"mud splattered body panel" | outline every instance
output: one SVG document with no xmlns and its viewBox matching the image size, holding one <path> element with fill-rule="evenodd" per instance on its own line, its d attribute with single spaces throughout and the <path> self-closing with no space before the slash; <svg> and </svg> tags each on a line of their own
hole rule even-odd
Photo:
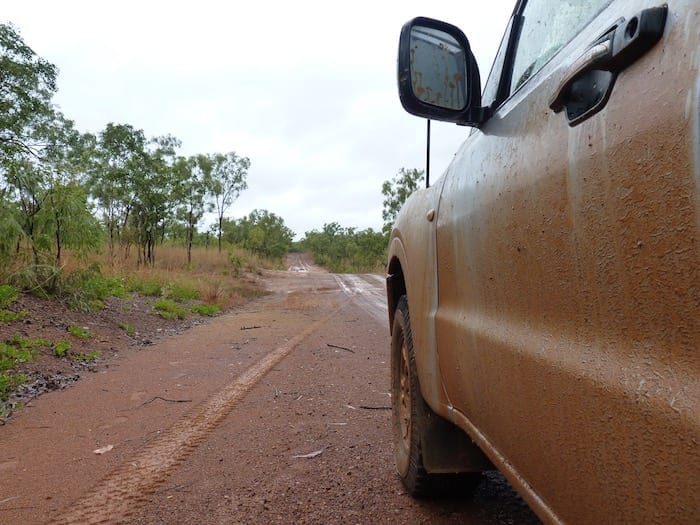
<svg viewBox="0 0 700 525">
<path fill-rule="evenodd" d="M 425 223 L 426 207 L 410 201 L 395 226 L 395 242 L 401 244 L 401 257 L 393 249 L 389 260 L 401 260 L 412 317 L 420 318 L 419 372 L 424 396 L 434 410 L 466 430 L 547 522 L 693 523 L 700 518 L 700 5 L 695 1 L 670 1 L 663 37 L 651 50 L 620 73 L 604 109 L 573 127 L 563 114 L 551 111 L 547 104 L 576 61 L 611 25 L 629 19 L 653 4 L 622 0 L 611 2 L 556 55 L 505 100 L 479 129 L 472 133 L 437 186 L 440 192 L 435 223 Z M 402 242 L 416 228 L 431 240 L 410 244 Z M 413 266 L 421 267 L 420 276 L 410 271 Z"/>
</svg>

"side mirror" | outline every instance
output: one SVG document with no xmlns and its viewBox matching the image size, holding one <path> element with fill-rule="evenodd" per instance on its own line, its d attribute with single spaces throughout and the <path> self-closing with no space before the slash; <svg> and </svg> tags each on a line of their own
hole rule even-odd
<svg viewBox="0 0 700 525">
<path fill-rule="evenodd" d="M 399 94 L 402 105 L 411 114 L 431 119 L 466 125 L 479 126 L 486 118 L 486 109 L 481 107 L 481 89 L 478 67 L 470 49 L 467 38 L 459 28 L 434 19 L 419 17 L 408 22 L 403 26 L 400 37 L 398 61 L 398 78 Z"/>
</svg>

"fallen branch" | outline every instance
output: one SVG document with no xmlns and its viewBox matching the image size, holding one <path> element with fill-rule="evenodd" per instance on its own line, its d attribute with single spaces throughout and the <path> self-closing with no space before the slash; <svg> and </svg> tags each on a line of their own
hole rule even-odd
<svg viewBox="0 0 700 525">
<path fill-rule="evenodd" d="M 333 348 L 344 350 L 353 353 L 355 353 L 355 351 L 349 348 L 332 344 L 328 343 L 327 342 L 327 346 Z"/>
<path fill-rule="evenodd" d="M 393 408 L 390 406 L 372 406 L 360 405 L 359 407 L 360 409 L 371 410 L 390 410 Z"/>
<path fill-rule="evenodd" d="M 255 325 L 257 326 L 243 326 L 239 329 L 242 330 L 250 330 L 262 328 L 263 327 L 259 326 Z"/>
<path fill-rule="evenodd" d="M 166 402 L 177 403 L 183 403 L 192 402 L 192 400 L 190 399 L 170 399 L 164 398 L 160 396 L 156 396 L 141 404 L 140 406 L 144 406 L 158 399 L 159 399 Z"/>
</svg>

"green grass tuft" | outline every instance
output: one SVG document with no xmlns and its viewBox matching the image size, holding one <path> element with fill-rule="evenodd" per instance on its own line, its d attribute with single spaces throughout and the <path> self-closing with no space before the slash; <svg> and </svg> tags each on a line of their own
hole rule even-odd
<svg viewBox="0 0 700 525">
<path fill-rule="evenodd" d="M 87 339 L 93 336 L 89 331 L 82 327 L 75 325 L 68 325 L 67 331 L 72 335 L 80 339 Z"/>
<path fill-rule="evenodd" d="M 87 362 L 91 362 L 97 360 L 101 355 L 101 351 L 94 351 L 94 352 L 78 354 L 71 356 L 73 360 L 78 361 Z"/>
<path fill-rule="evenodd" d="M 132 338 L 135 334 L 135 328 L 127 323 L 119 323 L 119 328 L 125 331 L 127 335 L 132 336 Z"/>
<path fill-rule="evenodd" d="M 183 319 L 188 316 L 188 311 L 181 306 L 174 302 L 166 299 L 163 299 L 155 303 L 154 307 L 158 312 L 160 316 L 166 319 L 176 319 L 174 318 Z"/>
<path fill-rule="evenodd" d="M 72 344 L 68 341 L 62 341 L 55 344 L 54 349 L 54 355 L 59 358 L 67 356 L 72 346 Z"/>
<path fill-rule="evenodd" d="M 215 304 L 211 304 L 201 303 L 203 304 L 198 304 L 191 307 L 190 310 L 192 313 L 196 313 L 202 316 L 213 316 L 220 312 L 221 309 L 219 305 Z"/>
<path fill-rule="evenodd" d="M 5 285 L 0 285 L 0 308 L 5 308 L 18 299 L 19 291 L 14 287 L 9 285 L 3 284 Z"/>
</svg>

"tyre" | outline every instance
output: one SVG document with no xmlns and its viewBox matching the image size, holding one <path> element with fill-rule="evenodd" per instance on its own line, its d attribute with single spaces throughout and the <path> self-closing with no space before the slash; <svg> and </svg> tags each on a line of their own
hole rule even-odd
<svg viewBox="0 0 700 525">
<path fill-rule="evenodd" d="M 413 497 L 470 495 L 479 483 L 482 474 L 473 472 L 448 474 L 430 474 L 424 466 L 423 441 L 431 425 L 440 424 L 445 425 L 445 421 L 434 413 L 424 400 L 420 390 L 417 372 L 409 312 L 406 297 L 402 295 L 397 305 L 392 332 L 391 350 L 392 422 L 393 445 L 397 472 L 408 493 Z"/>
</svg>

